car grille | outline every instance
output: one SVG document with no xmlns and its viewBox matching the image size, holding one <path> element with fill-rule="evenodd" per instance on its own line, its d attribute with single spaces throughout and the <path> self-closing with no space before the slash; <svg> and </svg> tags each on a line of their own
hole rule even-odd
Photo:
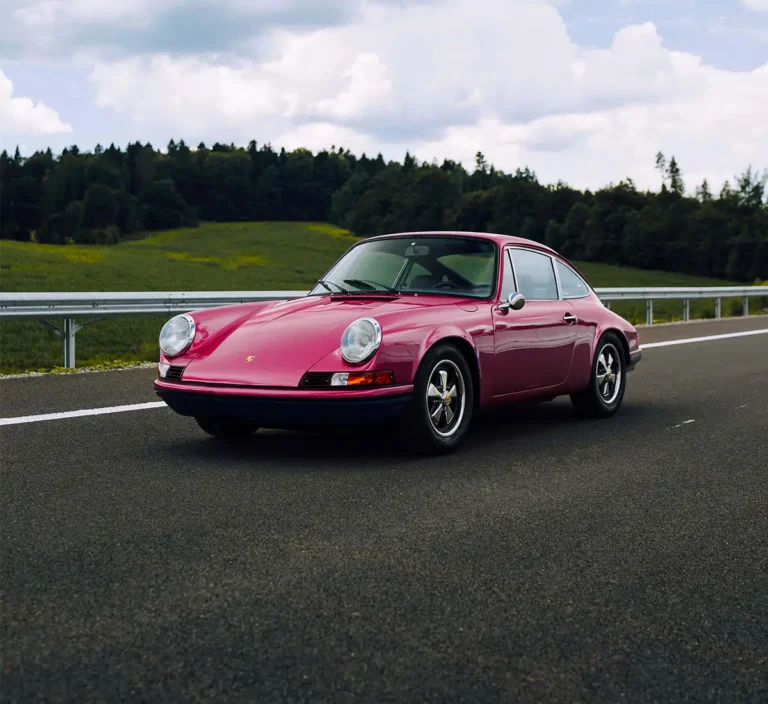
<svg viewBox="0 0 768 704">
<path fill-rule="evenodd" d="M 169 368 L 164 378 L 168 381 L 181 381 L 183 372 L 185 367 L 183 366 L 173 366 L 172 364 Z"/>
<path fill-rule="evenodd" d="M 329 387 L 331 383 L 332 373 L 316 372 L 307 372 L 301 380 L 299 386 L 301 388 L 325 388 Z"/>
</svg>

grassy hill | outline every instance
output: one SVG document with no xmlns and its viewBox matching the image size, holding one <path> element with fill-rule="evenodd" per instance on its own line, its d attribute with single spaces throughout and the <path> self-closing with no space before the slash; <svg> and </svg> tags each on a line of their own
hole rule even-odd
<svg viewBox="0 0 768 704">
<path fill-rule="evenodd" d="M 164 232 L 112 246 L 60 246 L 0 241 L 0 290 L 7 291 L 306 290 L 356 239 L 344 230 L 322 223 L 269 223 L 202 224 L 199 228 Z M 77 336 L 77 366 L 157 360 L 157 335 L 167 316 L 129 317 L 98 322 L 81 330 Z M 0 322 L 0 373 L 50 369 L 62 363 L 62 342 L 36 322 Z M 718 280 L 590 263 L 577 263 L 594 286 L 710 286 L 730 283 Z M 659 321 L 680 318 L 682 304 L 655 302 L 655 316 Z M 632 321 L 644 320 L 643 304 L 629 302 L 613 308 Z M 692 315 L 714 315 L 712 302 L 692 302 Z"/>
</svg>

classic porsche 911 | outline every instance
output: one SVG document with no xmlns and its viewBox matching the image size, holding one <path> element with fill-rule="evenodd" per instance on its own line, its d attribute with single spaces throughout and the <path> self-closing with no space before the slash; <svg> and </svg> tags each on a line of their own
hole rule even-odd
<svg viewBox="0 0 768 704">
<path fill-rule="evenodd" d="M 621 407 L 628 375 L 642 357 L 637 329 L 604 306 L 575 267 L 551 248 L 522 238 L 481 233 L 425 232 L 376 236 L 355 243 L 305 297 L 292 300 L 238 304 L 177 315 L 162 327 L 156 393 L 176 413 L 193 417 L 207 434 L 225 440 L 241 439 L 261 428 L 301 428 L 345 424 L 366 424 L 391 428 L 395 438 L 420 451 L 445 452 L 457 446 L 477 412 L 505 403 L 544 400 L 568 394 L 576 411 L 591 417 L 609 417 Z"/>
</svg>

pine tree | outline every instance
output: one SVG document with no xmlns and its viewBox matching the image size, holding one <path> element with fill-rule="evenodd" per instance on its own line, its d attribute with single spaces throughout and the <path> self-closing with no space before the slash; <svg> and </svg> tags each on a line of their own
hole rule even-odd
<svg viewBox="0 0 768 704">
<path fill-rule="evenodd" d="M 667 172 L 670 184 L 670 190 L 679 196 L 684 195 L 684 184 L 681 171 L 674 156 L 671 157 L 668 167 Z"/>
<path fill-rule="evenodd" d="M 703 204 L 712 200 L 712 194 L 709 188 L 708 182 L 706 178 L 705 178 L 702 183 L 697 189 L 696 194 L 697 197 Z"/>
<path fill-rule="evenodd" d="M 662 187 L 666 186 L 666 179 L 667 169 L 666 160 L 662 152 L 660 151 L 656 153 L 655 163 L 655 167 L 660 173 L 662 181 Z"/>
</svg>

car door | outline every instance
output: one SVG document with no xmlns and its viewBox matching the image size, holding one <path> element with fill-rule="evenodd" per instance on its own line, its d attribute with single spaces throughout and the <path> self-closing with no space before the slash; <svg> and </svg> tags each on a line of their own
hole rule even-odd
<svg viewBox="0 0 768 704">
<path fill-rule="evenodd" d="M 560 297 L 552 258 L 545 253 L 519 247 L 512 247 L 505 252 L 501 302 L 513 291 L 519 291 L 527 300 L 520 311 L 501 311 L 497 304 L 492 311 L 495 341 L 494 370 L 494 397 L 556 387 L 564 383 L 569 375 L 576 337 L 575 326 L 576 321 L 571 304 Z"/>
<path fill-rule="evenodd" d="M 571 370 L 570 382 L 577 387 L 584 385 L 588 382 L 591 372 L 593 344 L 598 323 L 599 306 L 595 302 L 591 288 L 576 271 L 559 259 L 554 257 L 558 281 L 558 286 L 561 299 L 569 302 L 577 319 L 575 325 L 576 339 L 574 345 L 574 353 Z"/>
</svg>

